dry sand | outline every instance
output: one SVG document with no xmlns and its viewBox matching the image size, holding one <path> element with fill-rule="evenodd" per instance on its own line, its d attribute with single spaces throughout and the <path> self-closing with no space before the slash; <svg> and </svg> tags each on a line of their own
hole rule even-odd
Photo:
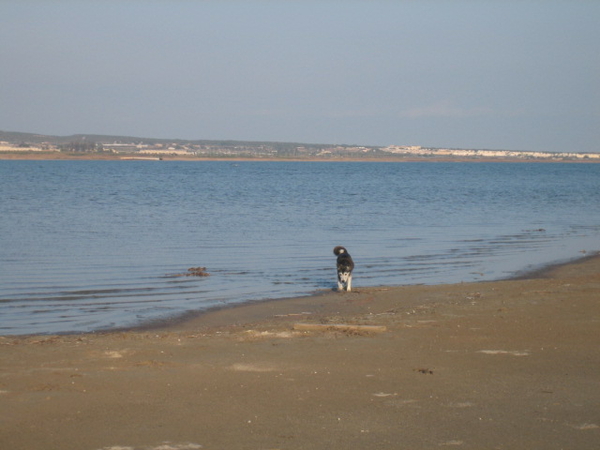
<svg viewBox="0 0 600 450">
<path fill-rule="evenodd" d="M 328 293 L 311 297 L 262 303 L 213 312 L 167 328 L 102 334 L 0 338 L 0 449 L 120 450 L 223 449 L 599 449 L 600 441 L 600 258 L 595 256 L 521 280 L 436 286 L 413 286 L 394 288 L 357 288 L 354 293 Z M 344 324 L 377 326 L 373 329 L 328 328 L 308 331 L 294 329 L 295 324 Z"/>
</svg>

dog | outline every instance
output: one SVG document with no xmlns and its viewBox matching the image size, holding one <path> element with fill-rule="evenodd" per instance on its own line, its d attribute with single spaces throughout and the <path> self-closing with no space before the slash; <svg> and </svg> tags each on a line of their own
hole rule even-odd
<svg viewBox="0 0 600 450">
<path fill-rule="evenodd" d="M 344 290 L 344 286 L 347 292 L 351 292 L 352 276 L 352 272 L 354 268 L 354 263 L 352 258 L 346 249 L 342 246 L 336 246 L 333 251 L 337 258 L 337 277 L 338 291 Z"/>
</svg>

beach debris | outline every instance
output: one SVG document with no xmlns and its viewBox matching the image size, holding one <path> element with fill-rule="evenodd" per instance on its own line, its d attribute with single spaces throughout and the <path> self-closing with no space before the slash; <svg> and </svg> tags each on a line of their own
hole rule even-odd
<svg viewBox="0 0 600 450">
<path fill-rule="evenodd" d="M 435 373 L 431 370 L 427 368 L 417 368 L 412 370 L 422 374 L 431 374 Z"/>
<path fill-rule="evenodd" d="M 448 440 L 450 441 L 443 442 L 437 445 L 442 446 L 460 446 L 464 444 L 464 441 L 460 440 Z"/>
<path fill-rule="evenodd" d="M 133 447 L 131 446 L 115 446 L 103 447 L 97 450 L 194 450 L 201 449 L 204 447 L 202 445 L 188 442 L 180 443 L 174 443 L 169 441 L 165 441 L 158 445 L 154 446 Z"/>
<path fill-rule="evenodd" d="M 206 267 L 192 267 L 188 269 L 187 268 L 187 272 L 177 274 L 169 275 L 166 276 L 170 277 L 189 277 L 193 276 L 198 277 L 205 277 L 210 276 L 210 273 L 208 272 Z"/>
<path fill-rule="evenodd" d="M 371 394 L 376 397 L 385 397 L 396 396 L 399 394 L 395 393 L 390 393 L 379 392 L 377 393 Z"/>
<path fill-rule="evenodd" d="M 597 424 L 589 423 L 582 423 L 584 424 L 577 425 L 569 424 L 570 427 L 579 430 L 587 430 L 596 429 L 600 428 Z"/>
<path fill-rule="evenodd" d="M 363 332 L 372 333 L 378 333 L 387 331 L 387 326 L 371 325 L 363 325 L 341 324 L 324 324 L 302 323 L 297 323 L 293 325 L 293 329 L 300 331 L 333 331 L 354 332 L 359 333 Z"/>
<path fill-rule="evenodd" d="M 271 372 L 277 370 L 276 366 L 268 365 L 241 363 L 234 363 L 230 368 L 235 371 L 252 372 Z"/>
<path fill-rule="evenodd" d="M 202 277 L 211 275 L 206 271 L 206 267 L 191 267 L 193 268 L 189 268 L 187 272 L 187 276 L 200 276 Z"/>
<path fill-rule="evenodd" d="M 265 338 L 285 338 L 283 339 L 292 338 L 297 336 L 301 333 L 299 333 L 288 331 L 284 331 L 276 332 L 268 331 L 246 330 L 243 336 L 242 335 L 242 340 L 256 339 Z"/>
<path fill-rule="evenodd" d="M 452 408 L 467 408 L 475 406 L 475 404 L 471 402 L 465 401 L 467 402 L 452 402 L 444 406 L 446 406 Z"/>
<path fill-rule="evenodd" d="M 491 355 L 496 355 L 505 354 L 515 356 L 528 356 L 531 354 L 527 351 L 517 351 L 497 350 L 480 350 L 476 352 Z"/>
<path fill-rule="evenodd" d="M 127 353 L 127 350 L 122 350 L 120 351 L 105 351 L 104 354 L 105 357 L 116 359 L 124 357 L 125 353 Z"/>
<path fill-rule="evenodd" d="M 279 318 L 298 316 L 309 315 L 314 314 L 311 312 L 302 312 L 301 313 L 297 313 L 281 314 L 277 314 L 273 316 Z"/>
</svg>

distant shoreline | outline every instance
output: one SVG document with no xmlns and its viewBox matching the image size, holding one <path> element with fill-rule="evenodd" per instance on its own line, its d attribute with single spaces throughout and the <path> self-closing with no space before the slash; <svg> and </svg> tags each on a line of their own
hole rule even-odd
<svg viewBox="0 0 600 450">
<path fill-rule="evenodd" d="M 456 157 L 421 157 L 415 156 L 391 157 L 329 157 L 325 158 L 311 157 L 304 158 L 300 157 L 243 157 L 239 156 L 225 157 L 214 157 L 170 155 L 162 155 L 155 157 L 148 155 L 140 155 L 133 153 L 77 153 L 52 151 L 48 152 L 32 151 L 24 151 L 22 152 L 0 152 L 0 160 L 58 160 L 81 161 L 130 161 L 134 160 L 163 161 L 181 161 L 198 162 L 202 161 L 265 162 L 392 162 L 396 163 L 425 162 L 490 163 L 565 163 L 588 164 L 600 163 L 600 160 L 531 159 L 514 158 Z"/>
</svg>

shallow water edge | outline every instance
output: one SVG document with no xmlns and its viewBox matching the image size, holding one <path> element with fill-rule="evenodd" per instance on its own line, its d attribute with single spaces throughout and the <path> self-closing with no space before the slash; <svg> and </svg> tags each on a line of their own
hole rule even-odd
<svg viewBox="0 0 600 450">
<path fill-rule="evenodd" d="M 258 304 L 265 305 L 272 303 L 290 303 L 303 299 L 314 300 L 318 298 L 326 301 L 328 296 L 348 295 L 348 293 L 338 293 L 335 288 L 324 290 L 319 290 L 309 294 L 296 297 L 291 297 L 257 300 L 238 303 L 231 303 L 200 310 L 189 311 L 174 316 L 151 320 L 133 326 L 112 328 L 107 330 L 102 330 L 82 332 L 49 333 L 8 335 L 5 337 L 16 338 L 28 338 L 34 336 L 78 336 L 101 335 L 112 335 L 121 333 L 140 332 L 158 332 L 173 331 L 192 323 L 199 318 L 206 318 L 210 325 L 210 315 L 218 311 L 237 310 Z M 435 287 L 462 285 L 476 285 L 507 281 L 541 279 L 550 277 L 554 271 L 570 266 L 575 267 L 594 259 L 600 259 L 600 251 L 594 251 L 579 257 L 558 262 L 554 261 L 531 269 L 518 272 L 511 276 L 494 280 L 487 280 L 453 283 L 436 284 Z M 362 288 L 359 286 L 352 290 L 357 293 L 386 290 L 405 287 L 428 286 L 427 284 L 411 284 L 413 285 L 389 286 L 370 286 Z M 237 325 L 232 322 L 224 325 Z"/>
</svg>

